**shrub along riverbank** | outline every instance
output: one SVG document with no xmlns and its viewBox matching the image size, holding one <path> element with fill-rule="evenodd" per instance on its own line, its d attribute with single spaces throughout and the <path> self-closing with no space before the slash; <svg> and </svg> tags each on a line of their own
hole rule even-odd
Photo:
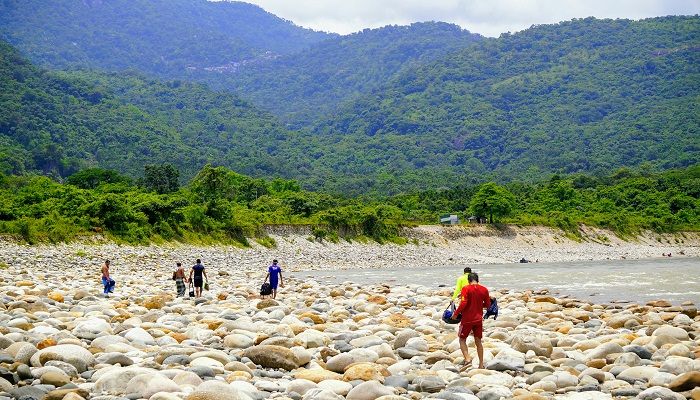
<svg viewBox="0 0 700 400">
<path fill-rule="evenodd" d="M 186 187 L 179 187 L 179 172 L 168 164 L 146 166 L 144 177 L 135 182 L 115 171 L 97 168 L 81 171 L 61 183 L 42 176 L 26 177 L 0 176 L 0 234 L 17 235 L 28 243 L 69 241 L 92 234 L 100 234 L 118 242 L 138 244 L 180 241 L 195 243 L 238 242 L 247 246 L 247 238 L 265 236 L 262 226 L 272 224 L 311 225 L 314 240 L 371 239 L 381 243 L 386 241 L 405 242 L 400 233 L 401 227 L 437 223 L 441 214 L 456 214 L 463 220 L 472 215 L 484 216 L 493 222 L 527 225 L 539 225 L 560 228 L 572 237 L 578 237 L 581 224 L 609 229 L 622 236 L 632 236 L 643 230 L 660 232 L 697 231 L 700 226 L 700 166 L 660 173 L 623 169 L 610 176 L 555 176 L 539 185 L 522 183 L 465 185 L 443 190 L 416 191 L 385 198 L 345 197 L 341 195 L 304 191 L 298 181 L 277 179 L 269 181 L 247 177 L 221 167 L 205 166 Z"/>
</svg>

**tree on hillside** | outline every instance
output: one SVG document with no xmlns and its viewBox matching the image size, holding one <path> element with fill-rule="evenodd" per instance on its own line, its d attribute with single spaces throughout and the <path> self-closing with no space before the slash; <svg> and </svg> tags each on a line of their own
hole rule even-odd
<svg viewBox="0 0 700 400">
<path fill-rule="evenodd" d="M 66 179 L 66 183 L 83 189 L 94 189 L 102 183 L 120 183 L 131 184 L 131 178 L 119 174 L 117 170 L 109 170 L 102 168 L 88 168 L 72 175 Z"/>
<path fill-rule="evenodd" d="M 176 192 L 179 188 L 179 181 L 180 172 L 170 164 L 154 165 L 145 165 L 144 168 L 145 176 L 138 180 L 138 185 L 146 188 L 159 194 L 164 194 Z"/>
<path fill-rule="evenodd" d="M 493 182 L 488 182 L 479 189 L 472 198 L 470 204 L 470 208 L 475 215 L 489 215 L 489 222 L 494 222 L 494 216 L 499 217 L 503 217 L 509 215 L 514 208 L 515 200 L 515 196 L 505 188 Z"/>
</svg>

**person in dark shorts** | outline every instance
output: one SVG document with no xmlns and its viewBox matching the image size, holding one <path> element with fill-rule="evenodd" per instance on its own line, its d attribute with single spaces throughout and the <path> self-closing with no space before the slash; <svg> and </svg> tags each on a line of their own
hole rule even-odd
<svg viewBox="0 0 700 400">
<path fill-rule="evenodd" d="M 197 259 L 195 264 L 192 268 L 189 276 L 189 280 L 192 281 L 195 289 L 195 297 L 201 297 L 202 289 L 205 279 L 208 284 L 208 278 L 206 273 L 205 268 L 201 263 L 201 259 Z"/>
<path fill-rule="evenodd" d="M 110 265 L 110 260 L 106 260 L 105 263 L 101 269 L 102 277 L 102 282 L 104 286 L 104 296 L 109 298 L 109 293 L 113 293 L 115 285 L 115 281 L 111 278 L 109 269 Z"/>
<path fill-rule="evenodd" d="M 276 298 L 278 283 L 280 287 L 284 287 L 281 268 L 278 264 L 278 260 L 274 259 L 272 265 L 268 267 L 268 272 L 265 278 L 265 283 L 269 278 L 272 291 L 272 298 L 274 299 Z"/>
<path fill-rule="evenodd" d="M 491 300 L 489 294 L 488 289 L 479 284 L 479 276 L 475 273 L 469 273 L 469 284 L 462 289 L 460 306 L 455 310 L 452 318 L 456 319 L 458 315 L 462 315 L 458 333 L 460 348 L 464 357 L 464 369 L 468 368 L 471 364 L 472 360 L 468 352 L 468 348 L 466 341 L 470 333 L 473 335 L 479 361 L 479 369 L 484 369 L 483 350 L 481 339 L 483 335 L 483 309 L 489 307 Z"/>
</svg>

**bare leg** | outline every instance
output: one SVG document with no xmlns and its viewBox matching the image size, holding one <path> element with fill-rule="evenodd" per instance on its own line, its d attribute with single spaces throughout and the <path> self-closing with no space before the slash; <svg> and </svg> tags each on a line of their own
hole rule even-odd
<svg viewBox="0 0 700 400">
<path fill-rule="evenodd" d="M 275 289 L 273 289 L 272 294 L 272 299 L 276 299 L 277 290 Z"/>
<path fill-rule="evenodd" d="M 472 361 L 471 360 L 471 359 L 468 352 L 468 347 L 466 343 L 467 338 L 459 338 L 460 349 L 461 349 L 464 359 L 464 363 L 466 364 Z"/>
<path fill-rule="evenodd" d="M 484 368 L 483 348 L 481 338 L 475 337 L 474 337 L 476 349 L 477 349 L 477 354 L 479 361 L 479 369 L 484 369 Z"/>
</svg>

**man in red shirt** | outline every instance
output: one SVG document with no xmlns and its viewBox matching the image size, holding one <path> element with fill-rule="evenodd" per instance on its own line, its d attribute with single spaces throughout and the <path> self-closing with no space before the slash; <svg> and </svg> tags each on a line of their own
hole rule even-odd
<svg viewBox="0 0 700 400">
<path fill-rule="evenodd" d="M 474 273 L 470 273 L 468 277 L 469 285 L 462 287 L 461 297 L 461 301 L 451 318 L 456 319 L 458 315 L 462 315 L 458 332 L 460 348 L 464 357 L 464 366 L 467 367 L 471 364 L 472 360 L 468 352 L 468 348 L 466 341 L 470 333 L 473 333 L 480 369 L 484 368 L 482 339 L 483 333 L 483 309 L 490 307 L 490 298 L 488 289 L 480 285 L 478 274 Z"/>
</svg>

